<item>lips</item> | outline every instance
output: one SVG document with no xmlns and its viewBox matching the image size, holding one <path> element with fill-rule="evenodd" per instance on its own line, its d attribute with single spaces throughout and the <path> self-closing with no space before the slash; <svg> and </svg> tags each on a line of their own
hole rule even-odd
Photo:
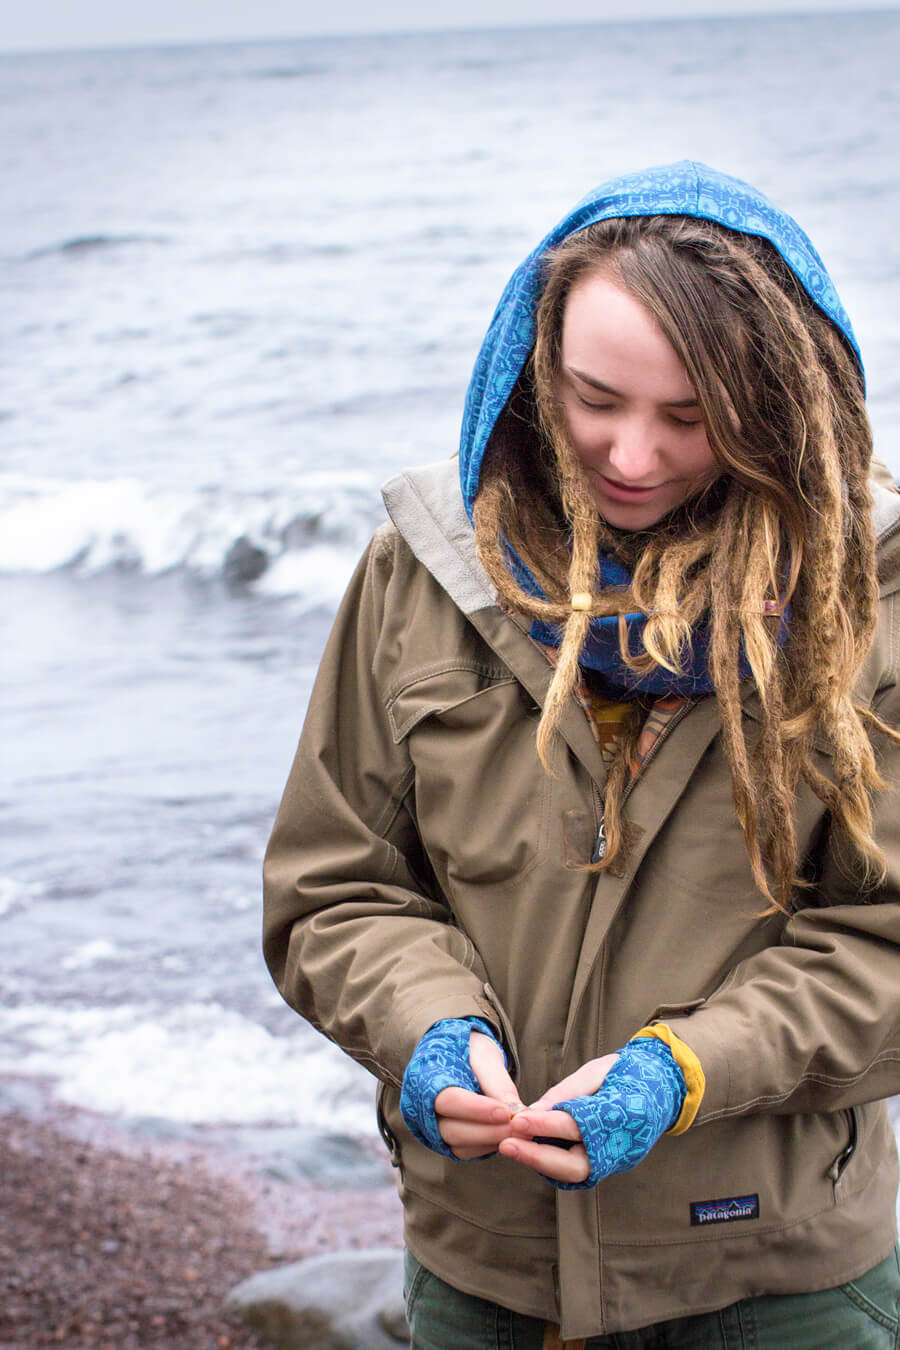
<svg viewBox="0 0 900 1350">
<path fill-rule="evenodd" d="M 642 487 L 629 486 L 616 480 L 612 480 L 601 474 L 597 474 L 604 491 L 608 491 L 612 495 L 631 500 L 640 500 L 650 496 L 659 490 L 662 484 Z"/>
</svg>

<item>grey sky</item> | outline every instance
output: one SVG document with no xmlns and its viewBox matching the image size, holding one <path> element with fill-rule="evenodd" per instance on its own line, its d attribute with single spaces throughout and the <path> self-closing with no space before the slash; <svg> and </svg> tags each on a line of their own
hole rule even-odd
<svg viewBox="0 0 900 1350">
<path fill-rule="evenodd" d="M 130 5 L 114 0 L 31 0 L 27 4 L 8 7 L 0 33 L 0 49 L 17 50 L 266 37 L 284 37 L 311 34 L 500 26 L 642 18 L 675 18 L 693 15 L 728 15 L 782 12 L 858 11 L 900 8 L 900 0 L 679 0 L 557 0 L 455 0 L 452 5 L 424 5 L 418 0 L 342 0 L 313 5 L 309 0 L 180 0 L 155 0 L 150 4 Z"/>
</svg>

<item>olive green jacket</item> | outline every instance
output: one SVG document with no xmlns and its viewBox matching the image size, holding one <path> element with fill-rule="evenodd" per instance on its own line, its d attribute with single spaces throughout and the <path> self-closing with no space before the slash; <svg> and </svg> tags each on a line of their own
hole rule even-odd
<svg viewBox="0 0 900 1350">
<path fill-rule="evenodd" d="M 266 859 L 265 955 L 287 1001 L 381 1080 L 379 1114 L 400 1173 L 408 1245 L 424 1266 L 463 1290 L 560 1325 L 566 1339 L 602 1334 L 721 1307 L 748 1295 L 816 1290 L 848 1281 L 884 1258 L 895 1240 L 896 1150 L 883 1098 L 900 1090 L 900 816 L 894 793 L 878 794 L 876 835 L 888 858 L 888 881 L 867 901 L 820 802 L 804 789 L 797 803 L 798 834 L 811 888 L 798 894 L 795 914 L 763 917 L 734 811 L 716 701 L 702 696 L 671 722 L 626 801 L 629 846 L 623 863 L 601 876 L 583 871 L 597 832 L 606 769 L 584 714 L 573 699 L 565 712 L 554 778 L 535 759 L 535 726 L 552 671 L 523 622 L 501 611 L 476 555 L 451 461 L 395 478 L 384 493 L 394 523 L 379 529 L 347 592 L 326 651 Z M 708 1084 L 696 1123 L 681 1137 L 664 1136 L 637 1168 L 586 1191 L 560 1192 L 535 1173 L 501 1157 L 466 1164 L 434 1154 L 412 1138 L 398 1112 L 399 1084 L 414 1046 L 437 1019 L 476 1015 L 488 1018 L 504 1037 L 525 1102 L 592 1057 L 617 1049 L 646 1022 L 662 1017 L 699 1056 Z M 858 689 L 888 723 L 900 722 L 900 497 L 877 487 L 875 508 L 884 580 L 880 627 Z M 883 772 L 897 780 L 897 748 L 878 743 Z M 743 707 L 751 722 L 759 712 L 749 683 Z"/>
</svg>

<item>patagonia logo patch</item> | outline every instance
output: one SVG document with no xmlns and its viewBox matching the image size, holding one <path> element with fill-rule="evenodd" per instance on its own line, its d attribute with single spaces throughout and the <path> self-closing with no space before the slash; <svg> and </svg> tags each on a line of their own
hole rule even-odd
<svg viewBox="0 0 900 1350">
<path fill-rule="evenodd" d="M 691 1226 L 726 1223 L 741 1220 L 759 1219 L 759 1196 L 755 1194 L 751 1195 L 690 1203 Z"/>
</svg>

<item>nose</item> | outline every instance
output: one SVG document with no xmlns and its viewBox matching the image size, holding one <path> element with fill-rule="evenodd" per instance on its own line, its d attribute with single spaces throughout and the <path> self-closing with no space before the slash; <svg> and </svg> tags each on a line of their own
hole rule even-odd
<svg viewBox="0 0 900 1350">
<path fill-rule="evenodd" d="M 617 477 L 627 484 L 641 486 L 651 483 L 658 468 L 659 450 L 654 424 L 649 420 L 635 416 L 619 418 L 615 427 L 609 451 L 609 464 L 615 471 Z"/>
</svg>

